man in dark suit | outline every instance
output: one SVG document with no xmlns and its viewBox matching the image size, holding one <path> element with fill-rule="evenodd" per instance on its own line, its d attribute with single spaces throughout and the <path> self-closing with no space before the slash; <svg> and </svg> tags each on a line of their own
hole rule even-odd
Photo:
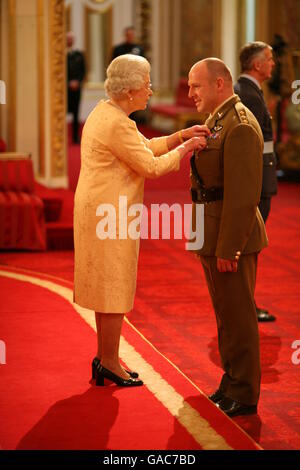
<svg viewBox="0 0 300 470">
<path fill-rule="evenodd" d="M 254 291 L 256 274 L 257 254 L 268 244 L 263 220 L 257 207 L 260 199 L 262 176 L 262 162 L 263 140 L 261 129 L 253 114 L 242 104 L 240 98 L 234 94 L 231 72 L 220 59 L 208 58 L 195 64 L 189 74 L 189 96 L 194 99 L 198 113 L 211 113 L 205 124 L 211 129 L 211 134 L 207 139 L 207 147 L 202 151 L 196 152 L 191 161 L 191 191 L 193 203 L 193 231 L 197 227 L 196 218 L 198 204 L 204 204 L 204 243 L 201 249 L 195 249 L 202 264 L 217 321 L 219 350 L 224 373 L 218 390 L 209 397 L 224 412 L 230 416 L 252 414 L 256 413 L 260 390 L 260 367 L 258 326 L 254 298 Z"/>
<path fill-rule="evenodd" d="M 125 41 L 124 42 L 120 44 L 115 46 L 113 49 L 112 55 L 112 59 L 124 54 L 132 54 L 137 55 L 144 56 L 144 50 L 142 46 L 136 43 L 135 36 L 135 28 L 132 26 L 130 26 L 124 29 L 124 37 Z"/>
<path fill-rule="evenodd" d="M 78 117 L 81 94 L 82 83 L 84 79 L 85 75 L 85 62 L 84 55 L 78 50 L 74 50 L 72 47 L 74 43 L 74 35 L 71 31 L 67 33 L 67 46 L 68 50 L 67 57 L 67 66 L 68 106 L 68 112 L 73 115 L 73 128 L 72 135 L 74 143 L 79 143 L 79 126 Z"/>
<path fill-rule="evenodd" d="M 270 211 L 271 203 L 271 199 L 277 192 L 276 159 L 273 148 L 273 135 L 271 118 L 265 102 L 261 86 L 263 82 L 271 77 L 272 71 L 275 64 L 272 53 L 272 48 L 264 42 L 256 41 L 245 45 L 241 50 L 240 57 L 241 69 L 242 73 L 234 87 L 235 94 L 238 94 L 242 101 L 253 113 L 260 125 L 263 135 L 264 140 L 263 163 L 263 175 L 261 196 L 259 206 L 260 211 L 265 223 Z M 256 307 L 258 320 L 262 322 L 272 321 L 276 320 L 275 316 L 270 314 L 267 310 Z"/>
</svg>

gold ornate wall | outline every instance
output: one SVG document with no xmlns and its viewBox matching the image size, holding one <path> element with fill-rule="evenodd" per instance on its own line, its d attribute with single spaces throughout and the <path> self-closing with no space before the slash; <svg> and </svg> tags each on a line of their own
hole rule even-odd
<svg viewBox="0 0 300 470">
<path fill-rule="evenodd" d="M 16 81 L 16 7 L 15 0 L 9 0 L 8 9 L 8 17 L 9 47 L 9 70 L 8 93 L 8 103 L 7 107 L 8 119 L 8 148 L 11 152 L 16 150 Z"/>
<path fill-rule="evenodd" d="M 220 20 L 222 17 L 222 3 L 224 8 L 226 4 L 221 0 L 181 0 L 181 30 L 180 66 L 181 75 L 186 75 L 191 65 L 196 61 L 209 56 L 215 56 L 220 57 L 220 51 L 221 31 Z M 255 39 L 272 43 L 275 34 L 281 34 L 288 43 L 291 50 L 300 50 L 300 0 L 256 0 L 256 30 Z M 237 23 L 237 70 L 239 69 L 238 64 L 238 51 L 245 41 L 246 33 L 246 0 L 238 0 Z"/>
<path fill-rule="evenodd" d="M 38 173 L 41 177 L 45 177 L 45 130 L 44 132 L 45 124 L 45 95 L 44 88 L 45 84 L 44 63 L 44 27 L 45 23 L 44 18 L 44 4 L 43 0 L 37 0 L 37 41 L 38 63 L 38 148 L 39 152 L 38 157 Z"/>
<path fill-rule="evenodd" d="M 182 76 L 186 76 L 191 66 L 197 61 L 210 56 L 218 56 L 220 52 L 220 28 L 221 6 L 221 2 L 217 0 L 187 0 L 181 0 L 181 29 L 180 72 Z"/>
<path fill-rule="evenodd" d="M 277 0 L 276 1 L 269 0 L 268 5 L 269 33 L 269 41 L 271 42 L 275 34 L 281 34 L 289 44 L 291 50 L 300 50 L 300 4 L 299 0 Z"/>
<path fill-rule="evenodd" d="M 50 119 L 51 125 L 51 176 L 56 177 L 64 176 L 66 171 L 66 144 L 65 131 L 66 125 L 65 121 L 66 109 L 66 104 L 65 91 L 66 87 L 65 64 L 65 25 L 64 4 L 64 0 L 51 0 L 50 7 L 50 77 L 51 99 Z"/>
<path fill-rule="evenodd" d="M 1 58 L 3 78 L 6 84 L 7 98 L 7 104 L 1 108 L 1 115 L 0 129 L 1 137 L 6 141 L 8 151 L 17 151 L 31 153 L 36 177 L 43 183 L 50 186 L 67 186 L 66 145 L 66 107 L 65 56 L 64 0 L 1 0 Z"/>
<path fill-rule="evenodd" d="M 300 50 L 300 30 L 299 26 L 300 22 L 300 4 L 299 0 L 256 0 L 256 40 L 260 40 L 272 43 L 275 34 L 280 34 L 289 44 L 291 50 Z"/>
<path fill-rule="evenodd" d="M 138 35 L 141 43 L 144 49 L 146 57 L 151 61 L 152 51 L 151 39 L 152 17 L 152 4 L 151 0 L 135 0 L 134 3 L 135 19 L 134 23 L 136 24 L 137 28 Z"/>
</svg>

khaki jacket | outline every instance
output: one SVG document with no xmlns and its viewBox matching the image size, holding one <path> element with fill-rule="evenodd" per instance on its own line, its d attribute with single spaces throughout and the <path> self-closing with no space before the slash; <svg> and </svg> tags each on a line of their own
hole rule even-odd
<svg viewBox="0 0 300 470">
<path fill-rule="evenodd" d="M 207 119 L 206 124 L 211 130 L 212 134 L 208 139 L 207 149 L 196 153 L 195 162 L 198 173 L 206 188 L 217 187 L 224 187 L 224 193 L 223 200 L 211 202 L 204 205 L 204 245 L 197 253 L 206 256 L 214 256 L 230 260 L 238 259 L 241 254 L 258 252 L 268 244 L 264 223 L 258 208 L 262 186 L 263 152 L 263 139 L 260 127 L 256 119 L 249 109 L 244 106 L 237 95 L 228 100 Z M 199 187 L 196 182 L 191 172 L 191 185 L 194 189 Z M 195 204 L 193 204 L 193 231 L 195 228 Z"/>
</svg>

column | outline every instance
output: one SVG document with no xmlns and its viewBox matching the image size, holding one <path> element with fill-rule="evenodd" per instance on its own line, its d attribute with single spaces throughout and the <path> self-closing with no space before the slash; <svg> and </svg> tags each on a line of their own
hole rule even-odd
<svg viewBox="0 0 300 470">
<path fill-rule="evenodd" d="M 238 53 L 237 48 L 237 24 L 238 0 L 222 0 L 222 5 L 221 10 L 222 15 L 221 30 L 221 58 L 231 70 L 234 81 L 236 80 L 237 76 L 237 57 Z"/>
<path fill-rule="evenodd" d="M 36 179 L 49 186 L 67 186 L 66 143 L 65 103 L 66 99 L 65 58 L 64 0 L 2 0 L 1 4 L 1 70 L 5 71 L 3 79 L 7 85 L 7 105 L 1 107 L 1 133 L 8 144 L 8 151 L 30 153 L 32 157 Z"/>
</svg>

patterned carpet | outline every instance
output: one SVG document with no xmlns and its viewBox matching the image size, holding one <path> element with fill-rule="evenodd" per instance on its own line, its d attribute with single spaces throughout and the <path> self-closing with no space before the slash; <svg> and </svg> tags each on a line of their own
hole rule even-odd
<svg viewBox="0 0 300 470">
<path fill-rule="evenodd" d="M 300 290 L 300 257 L 299 244 L 300 222 L 300 186 L 296 184 L 280 183 L 278 196 L 274 198 L 272 210 L 267 226 L 270 245 L 260 256 L 256 295 L 258 304 L 269 309 L 277 318 L 277 322 L 259 325 L 261 340 L 262 381 L 261 396 L 258 415 L 245 418 L 240 417 L 233 420 L 242 428 L 264 449 L 300 449 L 300 401 L 299 364 L 292 361 L 292 357 L 297 359 L 296 350 L 292 348 L 293 343 L 300 338 L 299 294 Z M 184 240 L 141 240 L 137 292 L 134 311 L 129 315 L 130 323 L 190 380 L 206 394 L 215 389 L 221 376 L 217 346 L 215 321 L 202 272 L 197 260 L 184 250 Z M 73 276 L 73 252 L 58 251 L 47 253 L 1 253 L 0 260 L 1 267 L 15 267 L 40 273 L 67 281 L 71 287 Z M 145 191 L 145 203 L 149 207 L 151 203 L 165 202 L 169 204 L 174 202 L 189 203 L 188 192 Z M 84 359 L 81 366 L 86 368 L 94 349 L 93 336 L 84 345 L 80 344 Z M 21 295 L 18 302 L 20 313 L 25 303 Z M 41 300 L 35 308 L 43 309 L 45 303 Z M 11 295 L 19 291 L 11 288 Z"/>
</svg>

